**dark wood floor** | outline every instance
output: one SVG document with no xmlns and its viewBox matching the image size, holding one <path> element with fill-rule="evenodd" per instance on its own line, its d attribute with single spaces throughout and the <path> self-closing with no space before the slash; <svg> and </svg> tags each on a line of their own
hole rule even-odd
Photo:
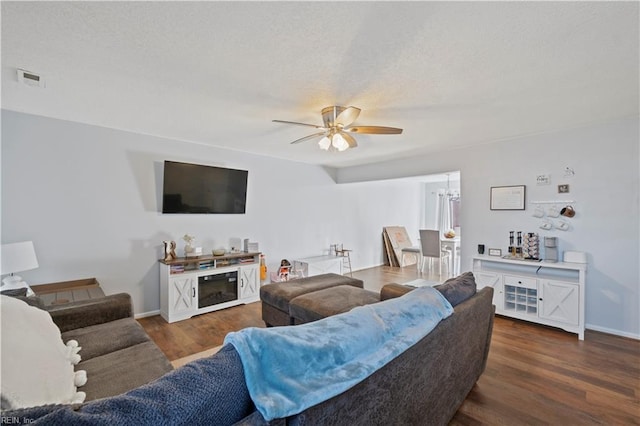
<svg viewBox="0 0 640 426">
<path fill-rule="evenodd" d="M 584 341 L 579 341 L 577 336 L 557 329 L 497 316 L 495 323 L 487 368 L 482 376 L 452 420 L 451 425 L 521 425 L 525 424 L 578 425 L 600 424 L 609 425 L 640 425 L 640 341 L 587 330 Z M 228 332 L 251 326 L 263 327 L 260 302 L 198 316 L 188 320 L 168 324 L 159 316 L 141 319 L 140 322 L 151 337 L 171 360 L 183 357 L 220 345 Z M 419 276 L 414 267 L 397 268 L 380 267 L 354 272 L 354 276 L 364 280 L 366 289 L 377 290 L 391 282 L 404 283 L 417 278 L 440 280 L 437 276 Z"/>
</svg>

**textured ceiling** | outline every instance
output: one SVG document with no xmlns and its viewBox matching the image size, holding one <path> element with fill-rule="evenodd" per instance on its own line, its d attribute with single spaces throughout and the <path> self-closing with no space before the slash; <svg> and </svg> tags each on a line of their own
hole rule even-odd
<svg viewBox="0 0 640 426">
<path fill-rule="evenodd" d="M 639 2 L 118 2 L 2 2 L 2 108 L 334 167 L 342 167 L 411 156 L 639 115 Z M 321 124 L 320 109 L 330 105 L 357 106 L 363 110 L 356 124 L 404 127 L 403 135 L 356 135 L 360 147 L 340 153 L 322 152 L 314 141 L 293 145 L 289 142 L 314 132 L 312 128 L 271 123 L 275 119 Z M 18 84 L 16 67 L 42 74 L 46 82 L 44 90 Z"/>
</svg>

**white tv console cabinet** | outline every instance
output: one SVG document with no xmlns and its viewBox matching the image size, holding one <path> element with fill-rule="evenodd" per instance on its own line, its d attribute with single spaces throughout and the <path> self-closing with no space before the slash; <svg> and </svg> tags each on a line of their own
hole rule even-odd
<svg viewBox="0 0 640 426">
<path fill-rule="evenodd" d="M 170 323 L 190 318 L 195 315 L 206 313 L 234 306 L 258 301 L 260 285 L 259 272 L 259 252 L 235 253 L 220 256 L 204 256 L 181 258 L 167 261 L 160 259 L 160 300 L 161 316 Z"/>
<path fill-rule="evenodd" d="M 473 271 L 478 288 L 489 286 L 494 288 L 493 302 L 496 307 L 496 313 L 502 315 L 556 327 L 578 334 L 579 340 L 584 340 L 585 320 L 584 314 L 585 294 L 586 264 L 559 262 L 555 263 L 521 260 L 515 260 L 489 256 L 475 256 L 473 260 Z"/>
</svg>

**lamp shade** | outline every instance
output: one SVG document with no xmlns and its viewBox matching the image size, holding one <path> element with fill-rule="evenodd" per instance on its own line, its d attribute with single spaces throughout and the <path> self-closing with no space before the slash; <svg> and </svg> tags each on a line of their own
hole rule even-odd
<svg viewBox="0 0 640 426">
<path fill-rule="evenodd" d="M 39 267 L 34 247 L 32 241 L 26 241 L 15 243 L 2 245 L 0 254 L 1 260 L 1 268 L 0 272 L 2 275 L 15 273 L 34 269 Z"/>
<path fill-rule="evenodd" d="M 319 147 L 324 150 L 328 150 L 331 145 L 331 141 L 328 136 L 324 136 L 319 142 Z"/>
<path fill-rule="evenodd" d="M 347 142 L 343 136 L 339 133 L 335 133 L 337 134 L 334 134 L 332 140 L 332 145 L 339 151 L 343 151 L 350 147 L 349 146 Z"/>
</svg>

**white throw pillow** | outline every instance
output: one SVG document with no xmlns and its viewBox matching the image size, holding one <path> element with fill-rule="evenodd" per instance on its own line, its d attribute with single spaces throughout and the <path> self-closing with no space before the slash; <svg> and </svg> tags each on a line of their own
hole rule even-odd
<svg viewBox="0 0 640 426">
<path fill-rule="evenodd" d="M 1 340 L 0 363 L 1 391 L 3 404 L 10 404 L 2 408 L 20 408 L 59 403 L 79 403 L 84 401 L 86 395 L 82 392 L 77 392 L 76 379 L 75 367 L 70 361 L 70 347 L 64 344 L 59 330 L 48 313 L 40 309 L 30 306 L 21 300 L 6 296 L 0 296 L 0 320 Z"/>
</svg>

